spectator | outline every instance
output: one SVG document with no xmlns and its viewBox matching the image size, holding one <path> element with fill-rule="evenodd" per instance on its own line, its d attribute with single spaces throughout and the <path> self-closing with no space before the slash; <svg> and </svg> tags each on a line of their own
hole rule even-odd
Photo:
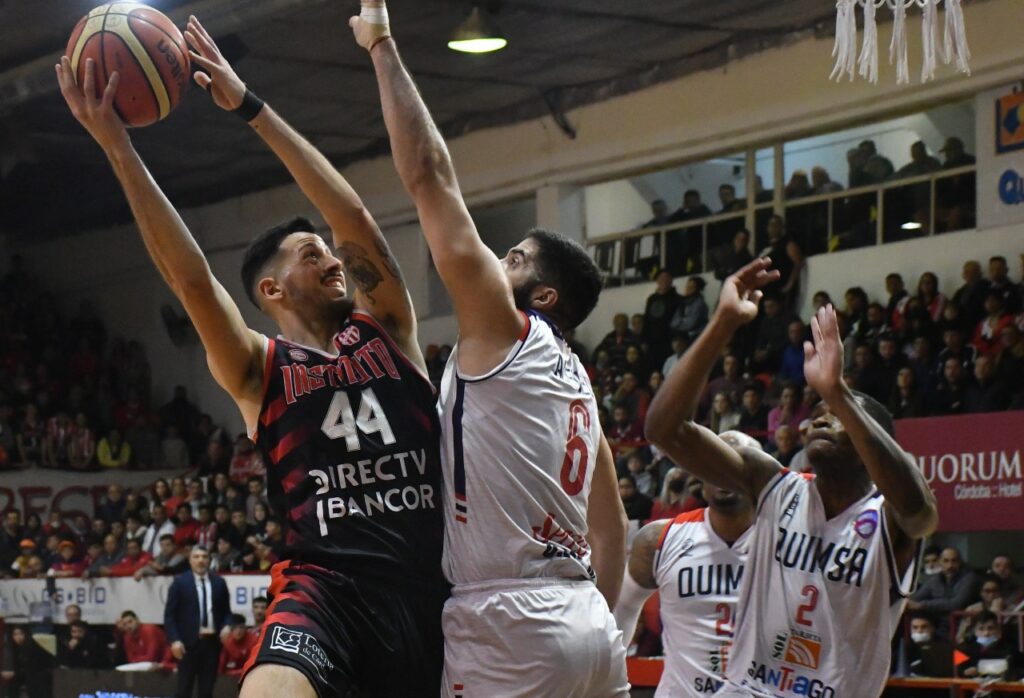
<svg viewBox="0 0 1024 698">
<path fill-rule="evenodd" d="M 140 512 L 131 511 L 126 513 L 124 518 L 125 522 L 125 541 L 130 540 L 137 540 L 141 547 L 148 533 L 149 527 L 143 524 Z"/>
<path fill-rule="evenodd" d="M 750 232 L 744 228 L 734 234 L 731 247 L 723 248 L 715 254 L 714 275 L 716 279 L 722 281 L 752 261 L 753 257 L 750 251 Z"/>
<path fill-rule="evenodd" d="M 198 460 L 198 475 L 203 476 L 213 475 L 218 472 L 228 472 L 232 456 L 232 445 L 226 430 L 218 428 L 209 437 L 204 454 Z"/>
<path fill-rule="evenodd" d="M 788 327 L 792 317 L 785 310 L 783 305 L 779 299 L 774 297 L 764 297 L 764 314 L 757 329 L 754 342 L 753 369 L 757 372 L 777 373 L 781 365 L 782 353 L 788 342 Z"/>
<path fill-rule="evenodd" d="M 986 317 L 980 321 L 976 327 L 972 343 L 980 355 L 993 355 L 998 351 L 1002 328 L 1013 323 L 1013 318 L 1005 309 L 1004 293 L 993 287 L 986 296 L 985 305 Z"/>
<path fill-rule="evenodd" d="M 160 445 L 161 456 L 160 461 L 163 467 L 175 470 L 186 470 L 190 464 L 189 450 L 186 441 L 182 438 L 177 425 L 173 423 L 167 425 L 164 429 L 164 436 Z"/>
<path fill-rule="evenodd" d="M 117 538 L 112 534 L 108 534 L 104 537 L 102 552 L 99 556 L 93 560 L 88 569 L 83 576 L 88 577 L 106 577 L 111 576 L 112 570 L 121 560 L 125 556 Z"/>
<path fill-rule="evenodd" d="M 97 638 L 84 621 L 79 619 L 70 623 L 68 637 L 59 639 L 56 658 L 58 666 L 74 669 L 91 669 L 102 668 L 106 663 L 103 650 Z"/>
<path fill-rule="evenodd" d="M 680 297 L 673 284 L 673 277 L 669 271 L 663 270 L 657 274 L 655 291 L 646 300 L 644 316 L 644 333 L 642 340 L 647 345 L 649 358 L 653 366 L 661 366 L 670 353 L 671 331 L 671 322 L 680 301 Z"/>
<path fill-rule="evenodd" d="M 891 177 L 894 172 L 894 167 L 891 161 L 877 152 L 875 144 L 873 140 L 864 140 L 858 145 L 859 149 L 863 151 L 866 156 L 864 167 L 869 177 L 872 182 L 881 182 Z"/>
<path fill-rule="evenodd" d="M 838 192 L 842 190 L 842 186 L 838 183 L 831 180 L 830 176 L 826 169 L 820 166 L 814 166 L 811 171 L 811 180 L 813 187 L 813 195 L 821 195 Z"/>
<path fill-rule="evenodd" d="M 858 148 L 852 148 L 847 151 L 846 155 L 848 166 L 848 186 L 852 189 L 871 185 L 877 183 L 868 173 L 865 167 L 867 160 L 867 156 L 863 150 Z"/>
<path fill-rule="evenodd" d="M 998 614 L 1006 610 L 1006 600 L 1003 595 L 1000 580 L 994 577 L 990 576 L 983 580 L 980 587 L 978 600 L 966 607 L 963 611 L 966 615 L 960 621 L 956 637 L 957 643 L 963 643 L 968 639 L 968 635 L 973 628 L 978 615 L 984 611 Z"/>
<path fill-rule="evenodd" d="M 899 179 L 919 176 L 929 174 L 941 169 L 941 165 L 937 159 L 929 155 L 926 146 L 923 141 L 918 140 L 913 143 L 910 148 L 910 153 L 911 161 L 896 171 L 892 177 L 894 179 Z"/>
<path fill-rule="evenodd" d="M 168 658 L 169 650 L 164 631 L 158 625 L 140 623 L 137 614 L 131 610 L 126 610 L 122 614 L 117 625 L 121 640 L 123 653 L 126 663 L 131 664 L 146 662 L 157 664 L 164 662 Z"/>
<path fill-rule="evenodd" d="M 77 554 L 75 544 L 69 540 L 62 540 L 58 546 L 59 559 L 50 566 L 50 575 L 59 578 L 73 578 L 81 577 L 85 571 L 86 567 Z"/>
<path fill-rule="evenodd" d="M 1018 602 L 1018 598 L 1021 594 L 1023 588 L 1018 584 L 1014 578 L 1014 566 L 1012 560 L 1008 555 L 1001 554 L 994 557 L 990 566 L 989 572 L 1000 584 L 1002 595 L 1006 598 L 1009 605 L 1014 607 Z"/>
<path fill-rule="evenodd" d="M 719 186 L 718 193 L 721 205 L 721 208 L 718 213 L 720 214 L 743 211 L 746 207 L 745 200 L 737 199 L 735 188 L 732 184 L 725 183 Z"/>
<path fill-rule="evenodd" d="M 966 153 L 963 141 L 957 137 L 948 137 L 939 152 L 944 155 L 944 161 L 942 165 L 943 169 L 950 169 L 975 164 L 976 160 L 974 156 Z"/>
<path fill-rule="evenodd" d="M 938 278 L 933 272 L 926 272 L 921 275 L 919 282 L 917 295 L 920 300 L 922 305 L 927 311 L 933 322 L 937 322 L 942 319 L 947 300 L 945 296 L 938 291 Z"/>
<path fill-rule="evenodd" d="M 653 504 L 651 499 L 638 491 L 633 477 L 627 474 L 620 477 L 618 483 L 620 495 L 628 520 L 647 521 L 650 517 Z"/>
<path fill-rule="evenodd" d="M 969 413 L 981 413 L 1005 410 L 1010 404 L 1010 393 L 1006 384 L 998 380 L 996 374 L 994 360 L 988 356 L 979 356 L 975 363 L 974 370 L 975 382 L 967 388 L 965 400 L 965 410 Z"/>
<path fill-rule="evenodd" d="M 776 445 L 776 449 L 771 456 L 784 467 L 789 467 L 797 453 L 801 450 L 801 446 L 797 438 L 798 430 L 783 423 L 775 432 L 773 439 Z"/>
<path fill-rule="evenodd" d="M 930 615 L 936 627 L 941 630 L 947 627 L 949 614 L 965 608 L 975 596 L 978 583 L 976 574 L 963 564 L 959 551 L 954 548 L 944 548 L 938 561 L 942 572 L 931 577 L 917 588 L 906 605 L 910 611 L 922 611 Z"/>
<path fill-rule="evenodd" d="M 607 440 L 616 458 L 627 457 L 637 449 L 642 437 L 642 433 L 638 424 L 632 417 L 628 408 L 624 405 L 616 405 L 612 413 L 613 424 L 607 431 Z"/>
<path fill-rule="evenodd" d="M 199 416 L 199 410 L 188 400 L 186 386 L 179 385 L 175 387 L 172 400 L 159 409 L 160 420 L 165 429 L 172 426 L 179 436 L 187 439 L 190 435 Z"/>
<path fill-rule="evenodd" d="M 891 329 L 887 322 L 887 316 L 886 309 L 880 304 L 876 302 L 868 303 L 866 312 L 865 321 L 859 324 L 856 335 L 860 340 L 873 346 L 876 341 L 883 335 L 891 332 Z"/>
<path fill-rule="evenodd" d="M 240 560 L 240 550 L 233 547 L 231 541 L 227 536 L 222 534 L 218 537 L 215 551 L 211 558 L 211 570 L 222 574 L 234 571 Z"/>
<path fill-rule="evenodd" d="M 627 471 L 633 478 L 637 491 L 641 494 L 650 498 L 653 498 L 657 492 L 658 484 L 657 478 L 650 472 L 650 464 L 646 461 L 642 452 L 636 451 L 629 456 L 626 461 Z"/>
<path fill-rule="evenodd" d="M 245 544 L 249 537 L 255 534 L 254 529 L 249 525 L 247 516 L 245 510 L 235 510 L 231 512 L 231 524 L 224 534 L 231 542 L 232 547 L 238 550 Z M 611 436 L 609 435 L 609 443 Z"/>
<path fill-rule="evenodd" d="M 77 412 L 75 422 L 68 446 L 68 459 L 70 468 L 77 470 L 86 470 L 92 468 L 96 452 L 95 432 L 89 426 L 88 419 L 84 412 Z"/>
<path fill-rule="evenodd" d="M 688 496 L 686 487 L 687 479 L 685 471 L 677 467 L 672 467 L 666 473 L 662 483 L 660 495 L 653 501 L 650 519 L 655 520 L 675 517 L 688 510 L 687 505 L 692 503 Z"/>
<path fill-rule="evenodd" d="M 41 458 L 43 467 L 52 468 L 67 468 L 70 463 L 70 456 L 69 451 L 75 427 L 69 415 L 63 411 L 58 411 L 55 416 L 48 420 L 42 444 Z"/>
<path fill-rule="evenodd" d="M 24 692 L 29 698 L 50 698 L 53 693 L 53 678 L 54 658 L 23 627 L 15 626 L 10 629 L 10 642 L 8 660 L 0 674 L 7 686 L 8 696 L 15 698 Z"/>
<path fill-rule="evenodd" d="M 727 391 L 721 391 L 715 394 L 712 404 L 709 421 L 709 426 L 712 431 L 718 434 L 738 428 L 740 420 L 740 413 L 735 409 L 732 398 L 732 393 Z"/>
<path fill-rule="evenodd" d="M 192 511 L 191 506 L 187 503 L 182 503 L 177 507 L 176 514 L 176 527 L 173 536 L 176 546 L 179 548 L 195 544 L 198 538 L 200 530 L 200 523 L 192 517 Z"/>
<path fill-rule="evenodd" d="M 100 465 L 105 468 L 126 468 L 131 460 L 131 446 L 122 439 L 122 435 L 119 429 L 113 427 L 105 437 L 100 440 L 97 449 L 97 459 Z"/>
<path fill-rule="evenodd" d="M 173 521 L 169 520 L 165 507 L 162 505 L 156 505 L 152 510 L 152 522 L 143 538 L 142 546 L 142 550 L 156 557 L 161 551 L 161 539 L 169 535 L 173 541 L 174 534 L 176 527 Z"/>
<path fill-rule="evenodd" d="M 1004 311 L 1012 315 L 1020 312 L 1020 288 L 1009 279 L 1006 259 L 1002 256 L 992 256 L 989 261 L 988 269 L 989 275 L 989 292 L 995 291 L 1002 297 Z"/>
<path fill-rule="evenodd" d="M 795 431 L 803 420 L 810 417 L 810 409 L 804 405 L 801 400 L 802 394 L 795 385 L 789 384 L 782 387 L 778 404 L 768 412 L 767 427 L 769 439 L 774 440 L 776 431 L 782 426 L 788 426 Z"/>
<path fill-rule="evenodd" d="M 943 365 L 943 374 L 929 400 L 929 414 L 934 415 L 947 415 L 962 414 L 967 411 L 968 383 L 962 364 L 955 358 L 950 357 Z"/>
<path fill-rule="evenodd" d="M 924 549 L 922 557 L 921 570 L 919 577 L 919 588 L 927 581 L 931 578 L 943 573 L 943 566 L 940 561 L 943 550 L 939 545 L 930 545 Z"/>
<path fill-rule="evenodd" d="M 895 419 L 915 418 L 925 416 L 927 412 L 925 408 L 924 401 L 917 387 L 916 378 L 913 369 L 904 366 L 897 374 L 896 384 L 888 403 L 888 408 Z"/>
<path fill-rule="evenodd" d="M 631 372 L 627 372 L 622 375 L 622 379 L 612 398 L 614 404 L 625 406 L 633 423 L 641 430 L 645 419 L 650 399 L 645 387 L 641 386 L 635 374 Z"/>
<path fill-rule="evenodd" d="M 667 376 L 678 362 L 690 345 L 690 341 L 686 335 L 682 333 L 673 333 L 671 343 L 672 352 L 665 360 L 662 366 L 662 374 Z"/>
<path fill-rule="evenodd" d="M 670 327 L 673 332 L 683 334 L 692 340 L 706 327 L 708 320 L 708 306 L 702 294 L 706 284 L 702 277 L 692 275 L 686 282 L 683 295 L 677 304 L 676 310 L 670 321 Z"/>
<path fill-rule="evenodd" d="M 739 357 L 735 354 L 729 353 L 722 358 L 722 375 L 710 380 L 707 385 L 701 401 L 701 409 L 706 411 L 713 396 L 720 392 L 725 392 L 729 394 L 730 401 L 734 406 L 739 403 L 743 391 L 746 385 L 740 370 L 741 365 Z"/>
<path fill-rule="evenodd" d="M 787 252 L 788 239 L 786 235 L 784 219 L 778 215 L 772 215 L 766 226 L 766 232 L 769 244 L 760 251 L 758 257 L 770 257 L 773 263 L 772 267 L 780 273 L 779 279 L 768 284 L 762 289 L 765 298 L 781 296 L 782 290 L 789 281 L 792 270 L 792 263 Z"/>
<path fill-rule="evenodd" d="M 645 223 L 642 227 L 646 228 L 659 227 L 669 225 L 671 221 L 667 203 L 662 199 L 657 199 L 651 202 L 651 208 L 652 218 Z"/>
<path fill-rule="evenodd" d="M 889 296 L 886 308 L 886 319 L 894 331 L 898 332 L 902 331 L 904 321 L 907 302 L 909 295 L 905 288 L 904 281 L 900 274 L 894 272 L 887 275 L 885 281 L 886 290 Z"/>
<path fill-rule="evenodd" d="M 804 354 L 803 343 L 807 338 L 807 328 L 800 319 L 792 319 L 787 326 L 787 343 L 782 351 L 780 364 L 779 379 L 801 387 L 805 382 L 803 369 L 804 361 Z"/>
<path fill-rule="evenodd" d="M 208 550 L 196 545 L 189 555 L 189 569 L 176 577 L 169 588 L 164 615 L 164 624 L 174 658 L 178 660 L 178 696 L 192 696 L 193 684 L 198 682 L 199 696 L 212 696 L 221 650 L 219 634 L 230 620 L 230 600 L 227 585 L 221 577 L 209 571 L 210 556 Z"/>
<path fill-rule="evenodd" d="M 659 371 L 654 371 L 650 373 L 648 380 L 647 388 L 652 398 L 660 388 L 664 381 L 664 375 Z"/>
<path fill-rule="evenodd" d="M 96 516 L 109 524 L 122 519 L 126 503 L 123 488 L 117 484 L 112 484 L 108 486 L 106 495 L 101 504 L 97 507 Z"/>
<path fill-rule="evenodd" d="M 184 478 L 179 476 L 172 479 L 170 487 L 171 495 L 163 502 L 169 514 L 172 512 L 176 513 L 179 506 L 184 503 L 188 502 L 188 491 Z"/>
<path fill-rule="evenodd" d="M 1004 383 L 1011 394 L 1018 393 L 1024 386 L 1024 342 L 1021 337 L 1021 330 L 1015 325 L 1006 325 L 1001 331 L 999 352 L 995 355 L 996 373 L 1000 381 Z"/>
<path fill-rule="evenodd" d="M 184 556 L 178 552 L 177 546 L 173 535 L 167 534 L 160 537 L 159 542 L 159 552 L 150 562 L 134 573 L 133 577 L 138 580 L 145 576 L 164 575 L 171 575 L 176 574 L 186 567 L 187 562 Z"/>
<path fill-rule="evenodd" d="M 984 304 L 990 286 L 989 282 L 983 277 L 980 263 L 973 260 L 964 263 L 962 273 L 963 284 L 954 294 L 952 302 L 960 311 L 960 316 L 973 327 L 985 316 Z"/>
<path fill-rule="evenodd" d="M 628 346 L 640 344 L 641 338 L 635 336 L 629 328 L 628 316 L 624 313 L 617 313 L 613 319 L 613 330 L 606 335 L 595 350 L 595 364 L 599 352 L 606 351 L 613 370 L 621 371 L 625 361 L 625 352 Z"/>
<path fill-rule="evenodd" d="M 806 171 L 798 169 L 792 173 L 790 181 L 786 185 L 784 189 L 784 197 L 788 200 L 810 196 L 814 194 L 814 190 L 811 184 Z"/>
<path fill-rule="evenodd" d="M 768 408 L 762 404 L 762 390 L 757 386 L 752 384 L 745 389 L 742 395 L 742 407 L 738 426 L 738 430 L 763 441 L 767 435 L 768 417 Z"/>
<path fill-rule="evenodd" d="M 945 327 L 943 334 L 944 347 L 936 358 L 936 370 L 941 370 L 947 360 L 951 358 L 957 359 L 965 371 L 973 373 L 973 366 L 978 354 L 974 346 L 965 344 L 963 331 L 956 325 Z"/>
<path fill-rule="evenodd" d="M 957 648 L 969 658 L 957 667 L 962 676 L 970 678 L 981 676 L 988 678 L 998 678 L 1005 681 L 1015 681 L 1021 676 L 1021 655 L 1011 642 L 1002 638 L 1002 627 L 996 615 L 989 611 L 984 611 L 976 617 L 974 628 L 974 637 Z M 988 667 L 981 663 L 987 660 L 995 660 L 988 662 Z"/>
<path fill-rule="evenodd" d="M 626 361 L 624 369 L 624 373 L 630 373 L 634 375 L 639 383 L 645 384 L 649 377 L 649 371 L 647 363 L 640 349 L 634 346 L 627 348 L 626 355 Z"/>
<path fill-rule="evenodd" d="M 123 577 L 133 576 L 148 565 L 153 561 L 153 557 L 150 553 L 142 551 L 140 539 L 129 539 L 125 544 L 125 552 L 123 556 L 110 570 L 110 576 Z"/>
<path fill-rule="evenodd" d="M 712 215 L 711 211 L 706 205 L 702 203 L 700 193 L 696 190 L 691 189 L 684 193 L 682 205 L 677 211 L 672 214 L 670 220 L 674 223 L 700 218 Z"/>
<path fill-rule="evenodd" d="M 16 442 L 20 467 L 25 468 L 35 467 L 41 462 L 42 452 L 42 442 L 45 429 L 39 414 L 39 408 L 33 403 L 29 403 L 25 408 L 25 415 L 16 437 Z"/>
<path fill-rule="evenodd" d="M 843 313 L 844 319 L 851 334 L 862 335 L 862 331 L 860 327 L 866 320 L 869 301 L 867 294 L 860 286 L 848 288 L 844 295 L 846 307 Z"/>
<path fill-rule="evenodd" d="M 923 614 L 915 614 L 910 617 L 910 641 L 907 645 L 907 663 L 910 675 L 917 677 L 944 678 L 952 676 L 952 664 L 953 648 L 949 642 L 936 636 L 934 624 L 928 616 Z"/>
<path fill-rule="evenodd" d="M 232 614 L 229 623 L 230 630 L 224 641 L 220 656 L 218 674 L 236 677 L 241 677 L 244 666 L 257 642 L 257 637 L 247 630 L 244 617 L 239 614 Z"/>
<path fill-rule="evenodd" d="M 791 239 L 786 242 L 785 253 L 792 268 L 786 283 L 781 287 L 781 297 L 786 308 L 792 311 L 802 307 L 806 297 L 808 277 L 808 269 L 803 250 L 796 240 Z"/>
</svg>

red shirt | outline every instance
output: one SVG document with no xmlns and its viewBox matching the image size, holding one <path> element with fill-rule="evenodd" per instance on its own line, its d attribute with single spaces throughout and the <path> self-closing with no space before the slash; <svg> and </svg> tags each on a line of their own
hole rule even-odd
<svg viewBox="0 0 1024 698">
<path fill-rule="evenodd" d="M 148 564 L 154 558 L 149 552 L 142 552 L 138 557 L 133 559 L 126 555 L 116 564 L 111 567 L 111 576 L 132 576 L 135 572 Z"/>
<path fill-rule="evenodd" d="M 236 640 L 233 635 L 229 635 L 223 643 L 219 663 L 219 673 L 234 676 L 240 676 L 243 668 L 257 642 L 257 636 L 247 631 L 241 640 Z"/>
<path fill-rule="evenodd" d="M 179 522 L 173 536 L 176 544 L 179 548 L 185 545 L 190 545 L 195 543 L 198 538 L 200 530 L 200 526 L 199 522 L 193 519 L 183 524 Z"/>
<path fill-rule="evenodd" d="M 169 652 L 169 648 L 164 631 L 156 625 L 140 624 L 134 634 L 123 634 L 123 643 L 127 663 L 144 662 L 163 662 Z"/>
</svg>

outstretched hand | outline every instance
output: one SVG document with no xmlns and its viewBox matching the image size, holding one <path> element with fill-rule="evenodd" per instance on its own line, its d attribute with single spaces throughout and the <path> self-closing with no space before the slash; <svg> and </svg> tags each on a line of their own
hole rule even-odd
<svg viewBox="0 0 1024 698">
<path fill-rule="evenodd" d="M 764 257 L 755 260 L 742 268 L 723 282 L 716 314 L 724 319 L 736 324 L 746 324 L 757 316 L 759 303 L 763 296 L 762 288 L 780 278 L 780 272 L 771 268 L 771 258 Z"/>
<path fill-rule="evenodd" d="M 195 16 L 190 16 L 184 35 L 191 49 L 190 54 L 192 60 L 209 73 L 195 72 L 194 79 L 201 88 L 209 92 L 215 104 L 219 107 L 228 111 L 236 110 L 242 104 L 246 90 L 246 86 L 222 54 L 211 36 Z"/>
<path fill-rule="evenodd" d="M 353 31 L 355 39 L 358 45 L 369 51 L 379 42 L 390 36 L 389 20 L 385 0 L 361 0 L 361 14 L 350 18 L 349 25 Z"/>
<path fill-rule="evenodd" d="M 817 310 L 811 321 L 811 326 L 813 342 L 804 341 L 804 373 L 807 384 L 826 401 L 843 388 L 843 374 L 844 350 L 835 309 L 830 303 Z"/>
<path fill-rule="evenodd" d="M 78 85 L 68 57 L 63 55 L 60 63 L 55 66 L 56 73 L 61 93 L 74 116 L 105 151 L 129 142 L 127 130 L 114 108 L 114 101 L 120 78 L 119 73 L 115 71 L 110 76 L 101 96 L 96 97 L 96 68 L 93 58 L 86 58 L 85 71 L 82 87 Z"/>
</svg>

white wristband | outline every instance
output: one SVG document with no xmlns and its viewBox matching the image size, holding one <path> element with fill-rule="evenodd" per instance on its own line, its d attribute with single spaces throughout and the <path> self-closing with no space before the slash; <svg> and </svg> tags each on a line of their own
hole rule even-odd
<svg viewBox="0 0 1024 698">
<path fill-rule="evenodd" d="M 387 9 L 385 5 L 381 4 L 380 6 L 371 6 L 363 5 L 360 14 L 360 18 L 367 23 L 371 24 L 387 26 L 389 23 L 389 18 Z"/>
</svg>

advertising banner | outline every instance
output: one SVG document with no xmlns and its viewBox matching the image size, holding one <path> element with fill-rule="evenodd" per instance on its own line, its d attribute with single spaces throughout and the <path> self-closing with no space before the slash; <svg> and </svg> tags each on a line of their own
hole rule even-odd
<svg viewBox="0 0 1024 698">
<path fill-rule="evenodd" d="M 1024 221 L 1024 92 L 1019 83 L 980 93 L 976 98 L 977 195 L 977 224 L 979 229 L 995 227 Z"/>
<path fill-rule="evenodd" d="M 940 517 L 939 530 L 952 532 L 1024 530 L 1024 476 L 1022 472 L 1021 451 L 1024 447 L 1024 411 L 900 420 L 895 423 L 898 442 L 914 456 L 937 499 Z"/>
<path fill-rule="evenodd" d="M 52 595 L 47 592 L 48 580 L 0 580 L 0 609 L 7 618 L 39 620 L 40 610 L 48 599 L 53 601 L 53 617 L 55 622 L 64 623 L 64 610 L 68 605 L 76 604 L 81 607 L 83 620 L 93 624 L 115 624 L 124 610 L 133 610 L 143 623 L 162 624 L 165 604 L 172 577 L 146 577 L 139 581 L 129 577 L 49 580 L 55 587 Z M 252 624 L 251 603 L 253 598 L 266 595 L 270 580 L 270 575 L 223 575 L 229 589 L 232 612 L 244 615 L 248 623 Z"/>
</svg>

